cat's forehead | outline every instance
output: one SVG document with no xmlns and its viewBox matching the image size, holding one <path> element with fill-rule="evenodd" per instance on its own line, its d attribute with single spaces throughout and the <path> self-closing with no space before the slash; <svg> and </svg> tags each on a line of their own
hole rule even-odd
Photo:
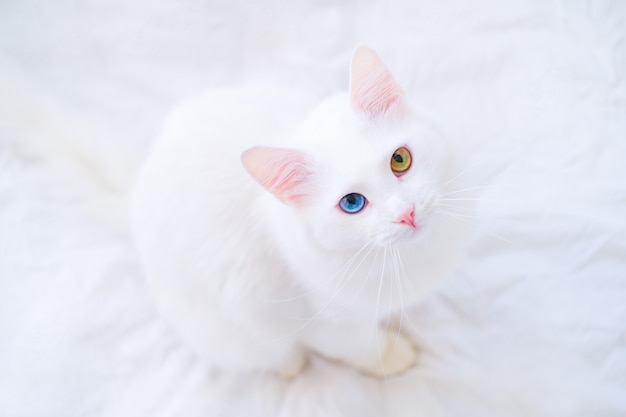
<svg viewBox="0 0 626 417">
<path fill-rule="evenodd" d="M 405 145 L 408 139 L 401 136 L 354 127 L 350 129 L 337 129 L 331 134 L 325 135 L 313 146 L 309 147 L 308 151 L 319 166 L 324 170 L 348 181 L 353 181 L 366 178 L 377 171 L 386 167 L 396 148 Z"/>
<path fill-rule="evenodd" d="M 369 198 L 374 190 L 391 190 L 393 185 L 397 180 L 390 168 L 390 163 L 393 153 L 398 147 L 408 145 L 413 140 L 400 132 L 386 131 L 365 126 L 354 125 L 350 128 L 336 131 L 337 135 L 331 141 L 327 141 L 324 145 L 319 144 L 313 151 L 313 156 L 321 171 L 324 188 L 333 193 L 333 198 L 340 194 L 351 192 L 367 193 Z"/>
<path fill-rule="evenodd" d="M 324 158 L 330 158 L 349 155 L 353 156 L 352 160 L 356 159 L 366 161 L 373 158 L 377 159 L 409 141 L 416 136 L 411 132 L 411 125 L 404 120 L 393 123 L 374 123 L 361 117 L 351 109 L 345 95 L 326 102 L 309 119 L 305 125 L 301 137 L 301 143 L 305 149 Z"/>
<path fill-rule="evenodd" d="M 409 113 L 403 118 L 390 121 L 373 122 L 362 117 L 353 111 L 346 96 L 338 96 L 326 102 L 315 111 L 304 125 L 299 138 L 302 149 L 311 156 L 329 182 L 330 187 L 348 188 L 355 184 L 366 183 L 376 187 L 386 185 L 385 180 L 396 180 L 390 170 L 389 165 L 395 150 L 406 145 L 413 154 L 416 160 L 423 158 L 429 160 L 437 159 L 438 150 L 436 137 L 427 125 Z M 430 162 L 427 166 L 434 166 Z"/>
</svg>

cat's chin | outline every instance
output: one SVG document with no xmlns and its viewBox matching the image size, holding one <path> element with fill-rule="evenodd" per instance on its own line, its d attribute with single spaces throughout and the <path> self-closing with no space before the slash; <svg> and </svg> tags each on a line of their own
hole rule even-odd
<svg viewBox="0 0 626 417">
<path fill-rule="evenodd" d="M 416 223 L 414 227 L 402 224 L 394 225 L 394 227 L 390 229 L 388 233 L 380 236 L 377 243 L 381 246 L 387 246 L 395 244 L 412 243 L 416 243 L 422 240 L 424 225 L 421 223 Z"/>
</svg>

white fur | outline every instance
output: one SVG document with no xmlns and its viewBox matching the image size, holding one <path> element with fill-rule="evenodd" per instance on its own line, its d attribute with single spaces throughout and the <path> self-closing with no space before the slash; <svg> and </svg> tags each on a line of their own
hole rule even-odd
<svg viewBox="0 0 626 417">
<path fill-rule="evenodd" d="M 203 359 L 220 368 L 235 370 L 274 370 L 288 373 L 302 365 L 306 352 L 310 350 L 375 373 L 394 373 L 405 369 L 414 360 L 405 342 L 394 344 L 390 335 L 400 338 L 389 326 L 390 317 L 400 322 L 403 309 L 417 302 L 451 274 L 461 252 L 467 228 L 437 207 L 439 196 L 450 191 L 457 171 L 443 134 L 405 108 L 400 117 L 372 120 L 362 117 L 351 107 L 349 97 L 343 93 L 321 103 L 298 128 L 284 129 L 280 112 L 290 107 L 284 95 L 229 91 L 206 96 L 184 105 L 173 113 L 139 176 L 132 201 L 131 226 L 153 294 L 165 315 Z M 243 151 L 257 145 L 291 148 L 305 152 L 316 171 L 303 204 L 284 204 L 256 183 L 239 163 Z M 388 164 L 392 154 L 399 146 L 408 146 L 414 158 L 410 171 L 399 179 L 393 175 Z M 345 214 L 336 206 L 341 197 L 355 191 L 368 197 L 368 206 L 359 214 Z M 411 205 L 422 228 L 413 234 L 411 227 L 394 222 Z M 394 346 L 404 352 L 405 359 L 392 358 Z"/>
</svg>

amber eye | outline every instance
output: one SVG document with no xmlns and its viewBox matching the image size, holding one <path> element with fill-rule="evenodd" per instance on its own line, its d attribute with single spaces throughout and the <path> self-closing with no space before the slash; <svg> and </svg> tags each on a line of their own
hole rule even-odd
<svg viewBox="0 0 626 417">
<path fill-rule="evenodd" d="M 412 160 L 411 155 L 408 149 L 404 147 L 401 147 L 394 151 L 390 161 L 390 166 L 393 173 L 397 176 L 401 175 L 410 169 Z"/>
</svg>

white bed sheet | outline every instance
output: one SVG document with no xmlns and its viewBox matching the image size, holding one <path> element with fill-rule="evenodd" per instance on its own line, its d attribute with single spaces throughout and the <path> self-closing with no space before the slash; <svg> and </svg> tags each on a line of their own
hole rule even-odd
<svg viewBox="0 0 626 417">
<path fill-rule="evenodd" d="M 242 381 L 208 375 L 159 316 L 151 301 L 129 242 L 89 215 L 79 201 L 61 192 L 41 162 L 17 155 L 8 145 L 11 133 L 0 131 L 0 416 L 420 416 L 626 416 L 626 3 L 618 1 L 437 2 L 402 0 L 383 2 L 266 2 L 174 0 L 137 1 L 101 0 L 55 2 L 24 0 L 0 3 L 0 51 L 18 61 L 32 78 L 92 129 L 142 155 L 156 135 L 166 113 L 179 100 L 218 86 L 255 82 L 278 82 L 300 88 L 320 97 L 346 88 L 349 57 L 356 44 L 365 43 L 378 51 L 419 108 L 441 121 L 470 167 L 466 173 L 478 187 L 476 231 L 458 275 L 411 313 L 413 332 L 421 348 L 420 366 L 401 377 L 378 381 L 316 359 L 300 378 L 289 383 L 261 376 Z"/>
</svg>

